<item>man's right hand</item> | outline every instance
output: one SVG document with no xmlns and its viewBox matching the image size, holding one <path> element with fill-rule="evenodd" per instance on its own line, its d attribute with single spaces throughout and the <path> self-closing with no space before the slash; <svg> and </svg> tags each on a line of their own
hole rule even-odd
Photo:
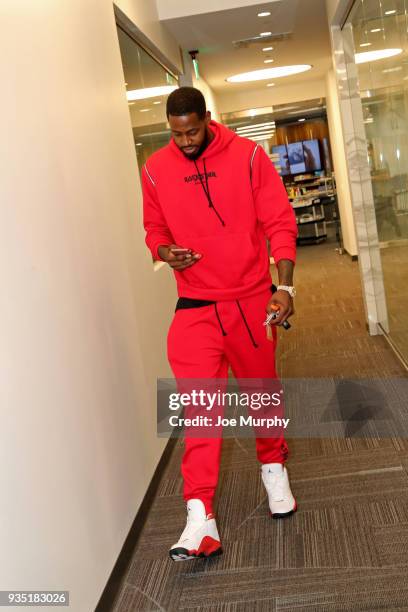
<svg viewBox="0 0 408 612">
<path fill-rule="evenodd" d="M 189 249 L 186 253 L 178 254 L 174 253 L 173 250 L 186 248 L 178 245 L 173 244 L 168 246 L 159 246 L 158 251 L 159 257 L 168 264 L 173 269 L 180 272 L 196 263 L 202 258 L 201 254 L 196 253 Z"/>
</svg>

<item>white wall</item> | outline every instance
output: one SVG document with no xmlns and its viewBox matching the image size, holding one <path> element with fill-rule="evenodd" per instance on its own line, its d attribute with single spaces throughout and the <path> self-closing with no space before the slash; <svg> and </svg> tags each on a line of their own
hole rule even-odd
<svg viewBox="0 0 408 612">
<path fill-rule="evenodd" d="M 165 269 L 155 274 L 143 241 L 140 187 L 111 0 L 19 0 L 3 0 L 0 65 L 2 74 L 0 162 L 1 172 L 0 276 L 3 282 L 0 297 L 0 402 L 1 410 L 0 469 L 3 489 L 0 526 L 0 589 L 68 589 L 71 593 L 71 610 L 82 612 L 93 610 L 110 574 L 165 444 L 155 436 L 155 375 L 168 375 L 165 339 L 175 300 L 173 280 Z"/>
<path fill-rule="evenodd" d="M 157 10 L 156 0 L 115 0 L 115 4 L 136 26 L 147 38 L 150 44 L 149 46 L 154 47 L 159 51 L 159 55 L 164 55 L 169 63 L 170 61 L 181 73 L 183 70 L 181 58 L 181 54 L 178 43 L 172 35 L 159 20 L 158 9 Z"/>
<path fill-rule="evenodd" d="M 336 180 L 339 210 L 340 214 L 344 247 L 349 254 L 353 256 L 358 254 L 354 218 L 353 218 L 351 194 L 349 180 L 341 117 L 336 80 L 334 71 L 330 70 L 327 75 L 326 82 L 326 98 L 328 122 L 330 134 L 330 139 Z"/>
<path fill-rule="evenodd" d="M 337 10 L 340 0 L 326 0 L 326 7 L 329 24 L 331 24 L 333 20 Z"/>
<path fill-rule="evenodd" d="M 200 73 L 197 80 L 192 59 L 188 51 L 184 50 L 183 55 L 184 73 L 179 79 L 180 86 L 194 87 L 200 90 L 204 96 L 206 100 L 207 109 L 211 111 L 211 115 L 214 120 L 220 121 L 218 110 L 218 102 L 217 97 L 212 89 Z"/>
<path fill-rule="evenodd" d="M 205 79 L 201 77 L 198 79 L 193 75 L 192 83 L 194 87 L 200 90 L 206 99 L 206 103 L 207 109 L 211 111 L 211 117 L 216 121 L 220 121 L 217 98 L 212 89 L 205 80 Z"/>
<path fill-rule="evenodd" d="M 156 0 L 159 16 L 161 20 L 181 17 L 190 15 L 214 12 L 222 10 L 226 10 L 255 5 L 259 5 L 259 0 L 223 0 L 221 5 L 220 0 L 196 0 L 193 2 L 190 0 Z M 281 0 L 269 0 L 268 4 L 279 1 Z"/>
<path fill-rule="evenodd" d="M 281 79 L 282 83 L 273 88 L 269 88 L 264 84 L 261 88 L 251 91 L 232 91 L 229 93 L 216 92 L 217 105 L 219 113 L 231 112 L 254 108 L 277 105 L 324 97 L 326 92 L 324 80 L 308 81 L 287 85 L 284 84 L 284 79 Z"/>
</svg>

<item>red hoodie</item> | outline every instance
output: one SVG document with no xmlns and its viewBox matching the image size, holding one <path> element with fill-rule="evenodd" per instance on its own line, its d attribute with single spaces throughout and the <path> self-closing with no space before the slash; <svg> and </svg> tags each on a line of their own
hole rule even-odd
<svg viewBox="0 0 408 612">
<path fill-rule="evenodd" d="M 203 256 L 199 261 L 181 272 L 175 272 L 179 296 L 217 301 L 243 298 L 265 290 L 272 285 L 266 238 L 270 240 L 270 250 L 277 264 L 282 258 L 295 261 L 297 228 L 294 213 L 280 177 L 263 149 L 252 141 L 241 137 L 221 124 L 211 121 L 209 126 L 215 137 L 196 162 L 188 159 L 180 150 L 172 139 L 169 144 L 152 155 L 143 168 L 142 181 L 144 200 L 144 225 L 146 232 L 146 243 L 155 259 L 159 259 L 158 246 L 173 244 L 192 249 Z"/>
</svg>

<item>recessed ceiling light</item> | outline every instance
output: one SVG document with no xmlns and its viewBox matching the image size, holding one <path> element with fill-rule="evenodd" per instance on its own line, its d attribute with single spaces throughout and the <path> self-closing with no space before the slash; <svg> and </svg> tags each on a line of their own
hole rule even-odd
<svg viewBox="0 0 408 612">
<path fill-rule="evenodd" d="M 128 106 L 131 106 L 135 104 L 134 102 L 130 102 L 129 104 L 128 102 Z"/>
<path fill-rule="evenodd" d="M 264 63 L 269 64 L 267 63 L 272 63 L 275 61 L 272 59 L 268 59 L 264 60 Z"/>
<path fill-rule="evenodd" d="M 150 108 L 146 108 L 144 109 L 140 109 L 140 112 L 148 112 L 152 110 Z"/>
<path fill-rule="evenodd" d="M 238 134 L 242 136 L 249 137 L 254 136 L 259 136 L 265 133 L 270 133 L 272 134 L 276 132 L 276 128 L 274 127 L 270 127 L 272 128 L 263 128 L 259 130 L 250 132 L 239 132 Z"/>
<path fill-rule="evenodd" d="M 143 143 L 142 142 L 138 142 L 137 144 L 136 142 L 136 146 L 143 146 Z"/>
<path fill-rule="evenodd" d="M 265 132 L 253 134 L 254 133 L 248 134 L 239 134 L 239 136 L 252 139 L 263 139 L 263 138 L 275 135 L 275 131 L 267 131 L 269 132 Z"/>
<path fill-rule="evenodd" d="M 385 15 L 392 15 L 396 13 L 398 11 L 394 10 L 387 10 L 389 11 L 385 11 Z"/>
<path fill-rule="evenodd" d="M 271 121 L 269 122 L 263 123 L 251 124 L 246 126 L 238 127 L 235 131 L 240 132 L 251 130 L 258 129 L 263 129 L 267 128 L 270 129 L 271 127 L 275 127 L 275 121 Z"/>
<path fill-rule="evenodd" d="M 257 133 L 274 130 L 276 126 L 274 122 L 270 123 L 253 125 L 255 126 L 249 126 L 242 128 L 237 128 L 236 132 L 242 135 L 252 133 Z"/>
<path fill-rule="evenodd" d="M 272 46 L 268 46 L 270 47 L 266 47 L 261 50 L 265 52 L 272 51 L 274 48 Z"/>
<path fill-rule="evenodd" d="M 366 43 L 362 43 L 361 42 L 360 47 L 367 47 L 372 45 L 372 43 L 368 42 L 364 42 Z"/>
<path fill-rule="evenodd" d="M 258 17 L 266 17 L 271 15 L 271 12 L 265 11 L 267 12 L 262 12 L 258 13 Z"/>
<path fill-rule="evenodd" d="M 307 120 L 305 118 L 302 118 L 298 119 L 298 122 L 304 122 Z"/>
<path fill-rule="evenodd" d="M 260 35 L 261 37 L 270 36 L 271 36 L 272 33 L 270 32 L 261 32 Z"/>
<path fill-rule="evenodd" d="M 129 83 L 125 82 L 125 86 L 129 85 L 127 84 Z"/>
<path fill-rule="evenodd" d="M 239 134 L 240 136 L 254 140 L 257 139 L 264 139 L 267 137 L 274 136 L 276 131 L 272 131 L 266 130 L 265 131 L 260 133 L 254 134 Z"/>
<path fill-rule="evenodd" d="M 402 49 L 398 48 L 391 48 L 389 49 L 376 50 L 358 53 L 355 54 L 355 60 L 356 64 L 361 64 L 369 62 L 388 58 L 393 57 L 402 53 Z"/>
<path fill-rule="evenodd" d="M 285 66 L 269 68 L 242 73 L 231 76 L 226 79 L 227 82 L 236 83 L 264 80 L 272 78 L 279 78 L 294 75 L 308 71 L 313 67 L 310 65 L 291 65 L 289 66 Z"/>
<path fill-rule="evenodd" d="M 157 101 L 153 102 L 154 105 L 158 105 L 161 104 L 161 101 Z"/>
<path fill-rule="evenodd" d="M 250 138 L 252 140 L 257 141 L 264 140 L 268 139 L 274 135 L 274 133 L 270 133 L 272 134 L 267 134 L 251 137 L 247 137 Z"/>
<path fill-rule="evenodd" d="M 267 87 L 274 87 L 275 85 L 275 83 L 269 83 L 268 82 Z"/>
<path fill-rule="evenodd" d="M 145 99 L 153 97 L 157 97 L 161 95 L 166 95 L 177 89 L 179 87 L 172 85 L 163 86 L 155 87 L 132 90 L 127 92 L 127 100 L 138 100 Z"/>
<path fill-rule="evenodd" d="M 262 128 L 266 128 L 275 127 L 276 124 L 275 121 L 269 121 L 269 122 L 250 124 L 245 126 L 241 126 L 236 128 L 236 131 L 240 132 L 242 131 L 256 129 Z"/>
<path fill-rule="evenodd" d="M 383 28 L 373 28 L 375 29 L 371 29 L 371 33 L 377 33 L 383 30 L 381 29 Z"/>
<path fill-rule="evenodd" d="M 256 129 L 250 130 L 242 130 L 238 131 L 237 129 L 237 133 L 241 136 L 247 136 L 250 134 L 254 134 L 252 135 L 256 136 L 265 132 L 274 132 L 275 130 L 275 126 L 273 125 L 269 125 L 271 126 L 261 127 Z"/>
</svg>

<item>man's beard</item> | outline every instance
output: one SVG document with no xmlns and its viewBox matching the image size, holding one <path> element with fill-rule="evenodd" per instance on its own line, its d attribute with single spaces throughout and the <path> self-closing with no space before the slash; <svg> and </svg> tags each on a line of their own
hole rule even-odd
<svg viewBox="0 0 408 612">
<path fill-rule="evenodd" d="M 205 134 L 205 136 L 203 141 L 196 153 L 190 154 L 185 153 L 182 148 L 181 150 L 185 156 L 186 157 L 190 160 L 193 161 L 197 160 L 202 154 L 209 144 L 209 139 L 208 132 L 206 129 Z"/>
</svg>

